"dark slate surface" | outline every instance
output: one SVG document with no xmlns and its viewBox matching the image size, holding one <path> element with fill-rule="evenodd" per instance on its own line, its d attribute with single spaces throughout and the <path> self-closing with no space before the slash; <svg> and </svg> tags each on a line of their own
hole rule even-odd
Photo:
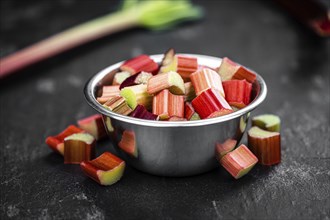
<svg viewBox="0 0 330 220">
<path fill-rule="evenodd" d="M 0 112 L 1 126 L 0 130 L 1 176 L 1 219 L 55 219 L 59 218 L 80 219 L 250 219 L 330 219 L 329 118 L 329 40 L 320 39 L 311 34 L 303 27 L 280 10 L 271 1 L 202 1 L 198 3 L 206 9 L 206 18 L 201 22 L 185 25 L 176 30 L 160 33 L 151 33 L 142 29 L 137 29 L 114 35 L 72 51 L 30 68 L 0 83 Z M 270 113 L 278 114 L 282 120 L 282 163 L 272 167 L 256 166 L 246 177 L 236 181 L 221 168 L 202 175 L 184 178 L 168 178 L 149 175 L 128 167 L 123 179 L 112 187 L 102 187 L 84 176 L 77 166 L 63 165 L 63 159 L 51 151 L 44 143 L 45 137 L 57 133 L 76 120 L 94 113 L 84 100 L 82 91 L 85 81 L 96 72 L 110 64 L 141 53 L 153 54 L 162 52 L 171 47 L 176 47 L 176 51 L 211 55 L 220 57 L 227 56 L 254 69 L 262 75 L 267 83 L 269 91 L 266 101 L 251 114 Z M 53 1 L 49 0 L 17 1 L 3 0 L 1 4 L 0 22 L 1 26 L 1 57 L 71 26 L 113 10 L 118 4 L 113 1 L 85 1 L 71 0 Z M 99 144 L 100 152 L 111 149 L 111 145 L 106 141 Z M 246 143 L 245 137 L 241 142 Z"/>
</svg>

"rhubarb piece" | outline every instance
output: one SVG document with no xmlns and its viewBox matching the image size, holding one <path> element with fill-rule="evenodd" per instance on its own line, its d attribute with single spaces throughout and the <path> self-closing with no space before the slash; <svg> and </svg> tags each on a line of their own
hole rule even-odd
<svg viewBox="0 0 330 220">
<path fill-rule="evenodd" d="M 185 93 L 185 89 L 184 82 L 180 75 L 178 73 L 174 72 L 171 71 L 171 72 L 159 74 L 154 76 L 149 79 L 147 86 L 147 92 L 150 94 L 154 94 L 160 92 L 161 90 L 168 89 L 174 94 L 179 95 L 184 95 Z"/>
<path fill-rule="evenodd" d="M 176 57 L 177 61 L 177 67 L 176 72 L 178 72 L 180 74 L 184 81 L 189 81 L 190 79 L 190 75 L 198 70 L 198 65 L 197 58 L 177 55 Z"/>
<path fill-rule="evenodd" d="M 244 79 L 245 80 L 229 80 L 222 82 L 223 86 L 225 94 L 226 94 L 225 98 L 228 103 L 232 106 L 234 106 L 240 109 L 246 106 L 250 103 L 250 100 L 252 88 L 252 84 L 248 82 Z"/>
<path fill-rule="evenodd" d="M 136 144 L 135 135 L 134 131 L 131 131 L 125 130 L 122 135 L 121 141 L 118 144 L 119 148 L 125 152 L 126 153 L 135 158 L 139 157 L 138 156 L 138 154 Z"/>
<path fill-rule="evenodd" d="M 184 97 L 185 101 L 189 101 L 193 100 L 196 96 L 195 90 L 191 82 L 187 82 L 185 83 L 184 84 L 185 88 L 185 92 Z"/>
<path fill-rule="evenodd" d="M 172 71 L 176 71 L 176 67 L 177 65 L 175 61 L 175 50 L 172 48 L 171 48 L 166 52 L 165 53 L 161 63 L 160 69 L 158 74 L 163 73 L 169 72 Z"/>
<path fill-rule="evenodd" d="M 97 100 L 100 104 L 104 104 L 106 102 L 111 98 L 115 96 L 118 96 L 120 92 L 119 85 L 113 85 L 109 86 L 103 86 L 102 89 L 102 96 L 97 98 Z"/>
<path fill-rule="evenodd" d="M 253 83 L 256 79 L 256 74 L 250 70 L 245 67 L 241 66 L 240 66 L 233 76 L 232 78 L 234 79 L 243 80 L 241 79 L 246 79 L 248 82 Z"/>
<path fill-rule="evenodd" d="M 158 64 L 155 62 L 147 55 L 142 54 L 123 63 L 121 67 L 120 66 L 120 70 L 130 72 L 132 75 L 138 73 L 142 71 L 153 73 L 156 73 L 158 70 Z"/>
<path fill-rule="evenodd" d="M 150 120 L 157 120 L 158 116 L 148 111 L 147 110 L 143 105 L 137 105 L 137 106 L 130 115 L 132 117 L 143 119 Z"/>
<path fill-rule="evenodd" d="M 243 144 L 231 152 L 228 153 L 221 158 L 220 162 L 223 167 L 236 179 L 240 178 L 249 172 L 258 161 L 258 158 Z"/>
<path fill-rule="evenodd" d="M 199 116 L 195 111 L 192 105 L 190 104 L 192 103 L 185 102 L 185 118 L 188 120 L 199 120 L 200 118 Z"/>
<path fill-rule="evenodd" d="M 105 128 L 103 122 L 102 115 L 100 114 L 96 114 L 94 115 L 93 115 L 83 119 L 77 121 L 77 125 L 78 124 L 80 128 L 84 130 L 90 134 L 97 140 L 99 140 L 106 137 L 107 136 Z"/>
<path fill-rule="evenodd" d="M 265 115 L 260 115 L 252 118 L 252 126 L 256 126 L 262 129 L 269 131 L 275 132 L 279 132 L 280 130 L 280 119 L 278 116 L 271 114 L 263 114 Z"/>
<path fill-rule="evenodd" d="M 124 98 L 120 96 L 117 96 L 110 98 L 103 106 L 108 109 L 116 113 L 124 115 L 129 115 L 132 111 L 132 110 L 128 105 L 125 99 L 126 98 Z"/>
<path fill-rule="evenodd" d="M 184 97 L 182 96 L 175 95 L 169 92 L 169 90 L 165 89 L 160 92 L 153 97 L 153 105 L 152 110 L 153 114 L 154 114 L 158 115 L 160 119 L 165 120 L 163 119 L 167 119 L 172 116 L 175 116 L 183 118 L 184 116 Z"/>
<path fill-rule="evenodd" d="M 171 116 L 168 120 L 169 121 L 187 121 L 187 119 L 185 118 L 175 116 Z"/>
<path fill-rule="evenodd" d="M 78 164 L 83 161 L 87 160 L 88 161 L 94 158 L 95 156 L 95 140 L 93 136 L 87 133 L 76 133 L 78 134 L 73 134 L 69 136 L 64 139 L 64 163 L 67 164 Z"/>
<path fill-rule="evenodd" d="M 211 88 L 215 89 L 219 91 L 224 98 L 225 96 L 225 95 L 222 84 L 219 74 L 212 70 L 207 68 L 197 71 L 190 75 L 190 78 L 195 90 L 197 96 L 201 94 L 204 91 L 210 88 Z"/>
<path fill-rule="evenodd" d="M 131 76 L 131 73 L 126 71 L 122 71 L 124 72 L 119 72 L 114 75 L 114 77 L 112 85 L 119 85 L 130 76 Z"/>
<path fill-rule="evenodd" d="M 135 109 L 138 104 L 140 104 L 144 106 L 148 109 L 150 109 L 152 104 L 152 96 L 148 94 L 147 89 L 147 85 L 141 84 L 139 85 L 131 86 L 123 88 L 120 93 L 121 96 L 124 97 L 127 103 L 131 109 Z"/>
<path fill-rule="evenodd" d="M 125 162 L 119 158 L 112 154 L 108 152 L 104 152 L 104 153 L 95 159 L 90 161 L 84 161 L 80 163 L 81 168 L 86 175 L 95 181 L 102 185 L 111 185 L 115 183 L 121 179 L 123 175 L 125 168 Z"/>
<path fill-rule="evenodd" d="M 225 56 L 222 60 L 221 64 L 219 68 L 218 72 L 220 76 L 222 81 L 231 80 L 233 76 L 236 72 L 240 66 L 228 58 L 226 57 Z"/>
<path fill-rule="evenodd" d="M 217 143 L 216 146 L 216 158 L 219 160 L 228 153 L 234 150 L 236 146 L 237 142 L 236 140 L 232 139 L 227 139 L 225 142 L 221 143 Z"/>
<path fill-rule="evenodd" d="M 51 136 L 47 137 L 46 142 L 47 145 L 53 150 L 58 153 L 62 155 L 64 155 L 64 139 L 68 136 L 72 135 L 72 134 L 84 132 L 85 131 L 73 125 L 70 125 L 63 131 L 59 134 L 55 136 Z"/>
<path fill-rule="evenodd" d="M 120 90 L 126 87 L 132 86 L 140 84 L 147 84 L 148 80 L 152 77 L 152 74 L 147 72 L 142 71 L 142 72 L 133 75 L 127 78 L 126 80 L 122 82 L 119 88 Z"/>
<path fill-rule="evenodd" d="M 281 159 L 281 146 L 280 133 L 276 132 L 272 132 L 263 130 L 255 126 L 248 131 L 248 145 L 252 152 L 256 155 L 259 160 L 260 164 L 265 165 L 272 165 L 280 163 Z"/>
<path fill-rule="evenodd" d="M 199 115 L 201 119 L 202 119 L 219 116 L 233 112 L 231 108 L 225 99 L 220 93 L 219 91 L 211 88 L 203 92 L 192 101 L 192 105 L 195 110 Z"/>
</svg>

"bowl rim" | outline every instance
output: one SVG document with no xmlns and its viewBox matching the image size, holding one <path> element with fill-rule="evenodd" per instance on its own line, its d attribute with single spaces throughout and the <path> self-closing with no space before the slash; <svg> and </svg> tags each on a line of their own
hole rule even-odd
<svg viewBox="0 0 330 220">
<path fill-rule="evenodd" d="M 86 83 L 84 88 L 84 92 L 85 98 L 88 104 L 98 112 L 104 115 L 117 120 L 125 122 L 142 126 L 157 127 L 192 127 L 209 125 L 227 121 L 237 118 L 250 112 L 263 102 L 266 97 L 267 93 L 267 87 L 265 82 L 263 78 L 257 73 L 256 74 L 257 78 L 256 79 L 260 86 L 260 91 L 257 97 L 247 106 L 241 109 L 227 115 L 222 116 L 213 118 L 191 121 L 156 121 L 136 118 L 115 113 L 103 107 L 96 99 L 94 95 L 94 90 L 100 80 L 106 75 L 112 71 L 120 67 L 120 65 L 125 61 L 121 61 L 107 67 L 97 73 L 89 79 Z M 220 58 L 211 56 L 196 54 L 182 53 L 178 53 L 177 55 L 190 56 L 208 60 L 211 60 L 220 64 L 223 60 Z M 160 62 L 163 57 L 163 54 L 158 54 L 154 55 L 149 56 L 157 62 Z"/>
</svg>

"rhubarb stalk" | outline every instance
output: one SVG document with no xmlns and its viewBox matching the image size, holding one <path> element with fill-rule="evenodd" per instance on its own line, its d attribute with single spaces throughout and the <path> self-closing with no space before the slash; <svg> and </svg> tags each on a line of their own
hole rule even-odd
<svg viewBox="0 0 330 220">
<path fill-rule="evenodd" d="M 199 18 L 202 16 L 202 12 L 199 7 L 194 6 L 188 1 L 177 1 L 166 0 L 162 1 L 137 1 L 133 4 L 125 4 L 130 6 L 111 14 L 100 17 L 57 34 L 6 57 L 0 60 L 0 79 L 14 72 L 41 61 L 86 43 L 103 37 L 110 34 L 131 28 L 139 26 L 154 30 L 167 29 L 172 27 L 184 20 L 194 20 Z"/>
</svg>

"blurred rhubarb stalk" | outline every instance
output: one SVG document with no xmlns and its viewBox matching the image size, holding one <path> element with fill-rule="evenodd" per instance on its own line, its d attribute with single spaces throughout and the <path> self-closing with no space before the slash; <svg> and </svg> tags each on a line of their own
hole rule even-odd
<svg viewBox="0 0 330 220">
<path fill-rule="evenodd" d="M 113 33 L 135 27 L 144 27 L 151 30 L 164 30 L 173 27 L 182 21 L 199 19 L 202 15 L 202 11 L 199 7 L 192 5 L 189 1 L 181 0 L 171 1 L 173 0 L 146 1 L 130 0 L 124 0 L 122 9 L 116 12 L 100 17 L 64 31 L 58 34 L 52 36 L 15 53 L 1 59 L 0 62 L 0 79 L 14 72 L 33 64 L 59 54 L 70 49 Z"/>
</svg>

